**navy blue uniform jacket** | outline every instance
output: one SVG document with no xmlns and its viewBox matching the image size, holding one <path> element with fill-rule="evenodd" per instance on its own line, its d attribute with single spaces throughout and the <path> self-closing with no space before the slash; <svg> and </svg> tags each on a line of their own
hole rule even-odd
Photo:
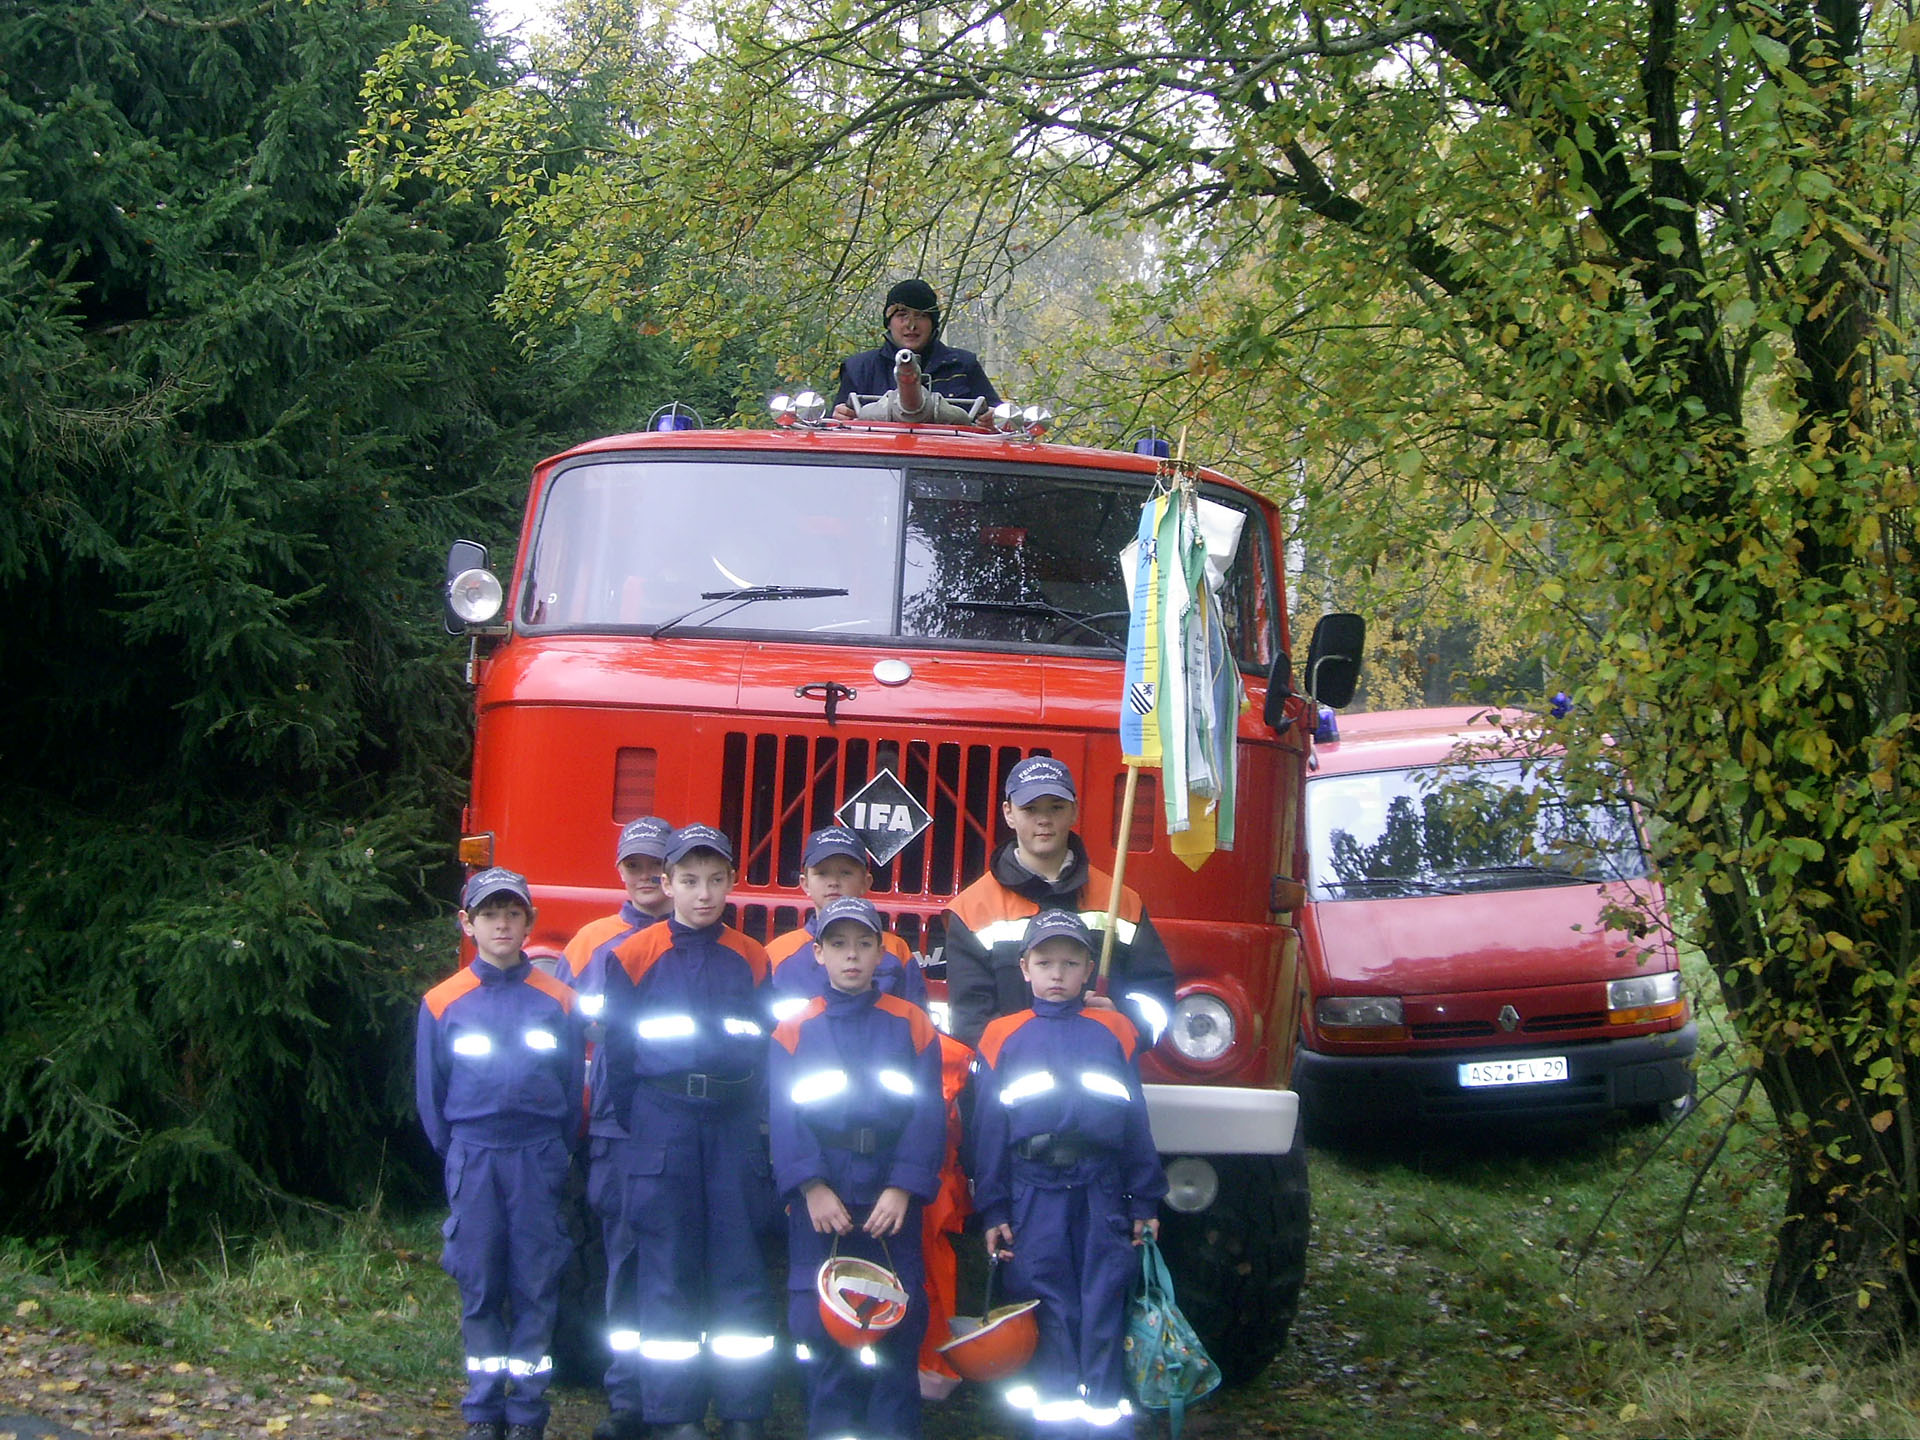
<svg viewBox="0 0 1920 1440">
<path fill-rule="evenodd" d="M 934 392 L 950 400 L 963 401 L 984 396 L 990 408 L 1001 400 L 974 352 L 953 348 L 935 338 L 919 356 L 922 371 Z M 879 396 L 895 388 L 895 359 L 901 347 L 890 343 L 851 356 L 841 364 L 835 405 L 848 403 L 849 394 Z"/>
<path fill-rule="evenodd" d="M 872 1204 L 886 1187 L 899 1187 L 924 1202 L 937 1195 L 946 1142 L 946 1103 L 942 1090 L 942 1053 L 936 1030 L 924 1010 L 873 988 L 851 995 L 830 987 L 799 1014 L 779 1024 L 770 1047 L 770 1148 L 776 1189 L 793 1193 L 812 1180 L 825 1181 L 849 1209 Z M 864 1147 L 849 1138 L 872 1132 Z"/>
<path fill-rule="evenodd" d="M 504 970 L 481 958 L 428 992 L 420 1005 L 416 1030 L 416 1100 L 419 1117 L 437 1153 L 445 1156 L 453 1139 L 490 1148 L 529 1146 L 560 1138 L 572 1148 L 578 1137 L 584 1068 L 584 1035 L 573 1017 L 574 995 L 567 988 L 522 957 Z"/>
</svg>

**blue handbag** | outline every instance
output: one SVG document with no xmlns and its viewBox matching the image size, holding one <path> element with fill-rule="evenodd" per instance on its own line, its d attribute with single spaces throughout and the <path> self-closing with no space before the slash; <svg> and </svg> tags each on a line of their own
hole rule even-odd
<svg viewBox="0 0 1920 1440">
<path fill-rule="evenodd" d="M 1186 1406 L 1210 1393 L 1221 1382 L 1220 1372 L 1177 1305 L 1171 1278 L 1156 1242 L 1150 1237 L 1142 1242 L 1142 1277 L 1130 1304 L 1123 1356 L 1128 1380 L 1138 1402 L 1149 1409 L 1168 1411 L 1170 1432 L 1174 1440 L 1180 1435 Z"/>
</svg>

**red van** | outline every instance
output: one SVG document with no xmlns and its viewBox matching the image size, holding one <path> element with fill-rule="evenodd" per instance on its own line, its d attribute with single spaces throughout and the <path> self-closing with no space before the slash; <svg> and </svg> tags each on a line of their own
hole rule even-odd
<svg viewBox="0 0 1920 1440">
<path fill-rule="evenodd" d="M 1313 750 L 1306 799 L 1309 895 L 1302 921 L 1306 1005 L 1292 1079 L 1310 1132 L 1325 1135 L 1383 1123 L 1484 1119 L 1586 1119 L 1621 1110 L 1648 1119 L 1683 1110 L 1690 1101 L 1697 1032 L 1633 807 L 1623 797 L 1585 803 L 1564 793 L 1556 760 L 1525 734 L 1525 717 L 1476 707 L 1347 714 Z"/>
</svg>

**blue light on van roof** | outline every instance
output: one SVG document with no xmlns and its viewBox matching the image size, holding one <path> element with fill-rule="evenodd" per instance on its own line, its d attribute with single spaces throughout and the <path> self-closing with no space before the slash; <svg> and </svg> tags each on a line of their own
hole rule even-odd
<svg viewBox="0 0 1920 1440">
<path fill-rule="evenodd" d="M 673 402 L 655 411 L 649 420 L 649 429 L 658 432 L 670 432 L 702 429 L 702 424 L 697 413 L 677 402 Z"/>
<path fill-rule="evenodd" d="M 1550 701 L 1550 712 L 1553 718 L 1558 719 L 1564 718 L 1570 713 L 1573 706 L 1572 697 L 1565 691 L 1555 692 Z"/>
<path fill-rule="evenodd" d="M 1340 739 L 1337 722 L 1336 713 L 1330 706 L 1319 705 L 1313 739 L 1318 743 L 1335 743 Z"/>
</svg>

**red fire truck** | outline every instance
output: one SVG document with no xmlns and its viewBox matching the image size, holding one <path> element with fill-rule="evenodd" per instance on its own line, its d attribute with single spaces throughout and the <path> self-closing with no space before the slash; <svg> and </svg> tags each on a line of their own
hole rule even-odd
<svg viewBox="0 0 1920 1440">
<path fill-rule="evenodd" d="M 1229 1374 L 1249 1376 L 1279 1348 L 1294 1313 L 1308 1233 L 1307 1174 L 1287 1072 L 1297 1021 L 1297 914 L 1306 893 L 1301 805 L 1313 701 L 1293 689 L 1276 507 L 1217 472 L 1194 471 L 1201 495 L 1245 517 L 1220 598 L 1251 701 L 1239 724 L 1238 836 L 1195 873 L 1171 855 L 1154 771 L 1143 772 L 1129 833 L 1119 834 L 1125 776 L 1118 736 L 1128 609 L 1117 558 L 1169 462 L 1140 454 L 1069 447 L 966 427 L 828 421 L 763 431 L 674 429 L 592 440 L 536 466 L 511 576 L 495 580 L 478 545 L 457 543 L 448 561 L 449 627 L 469 632 L 478 731 L 460 853 L 468 865 L 505 864 L 529 875 L 540 917 L 529 949 L 556 953 L 579 924 L 618 907 L 612 843 L 622 823 L 642 813 L 719 825 L 740 856 L 734 923 L 759 938 L 800 923 L 799 862 L 804 835 L 838 816 L 873 838 L 876 902 L 939 979 L 943 910 L 1006 836 L 999 809 L 1006 770 L 1029 754 L 1060 757 L 1080 779 L 1080 827 L 1094 864 L 1111 870 L 1119 848 L 1175 963 L 1180 997 L 1167 1031 L 1144 1060 L 1154 1129 L 1173 1186 L 1164 1240 L 1186 1309 Z M 1319 626 L 1302 678 L 1331 704 L 1351 698 L 1364 627 L 1341 615 Z"/>
</svg>

